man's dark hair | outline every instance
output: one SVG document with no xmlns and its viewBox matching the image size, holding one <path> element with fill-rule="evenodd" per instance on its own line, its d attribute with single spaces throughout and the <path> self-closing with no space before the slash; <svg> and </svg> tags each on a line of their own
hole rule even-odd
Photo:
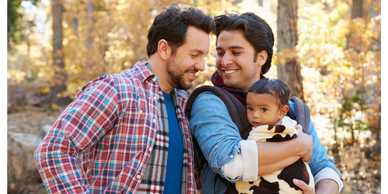
<svg viewBox="0 0 388 194">
<path fill-rule="evenodd" d="M 288 102 L 290 94 L 290 90 L 287 84 L 286 84 L 282 81 L 278 79 L 273 79 L 263 78 L 256 82 L 249 88 L 248 92 L 256 93 L 258 94 L 262 94 L 266 93 L 275 96 L 278 100 L 278 106 L 281 107 L 288 104 Z"/>
<path fill-rule="evenodd" d="M 174 55 L 177 48 L 184 44 L 186 39 L 186 33 L 189 26 L 195 27 L 209 34 L 211 33 L 214 27 L 214 22 L 213 18 L 205 14 L 200 10 L 194 7 L 182 4 L 175 4 L 163 9 L 155 18 L 148 32 L 148 37 L 147 52 L 148 58 L 157 51 L 158 47 L 158 43 L 161 39 L 165 39 L 172 48 L 172 55 Z"/>
<path fill-rule="evenodd" d="M 258 53 L 264 50 L 268 53 L 267 59 L 261 70 L 261 74 L 267 73 L 271 66 L 273 52 L 274 40 L 274 36 L 271 28 L 266 21 L 261 18 L 253 13 L 247 12 L 240 15 L 236 14 L 230 14 L 220 15 L 215 17 L 215 23 L 216 27 L 213 33 L 216 35 L 218 42 L 218 36 L 222 31 L 241 30 L 248 42 L 252 45 L 255 50 L 254 62 L 256 62 Z"/>
</svg>

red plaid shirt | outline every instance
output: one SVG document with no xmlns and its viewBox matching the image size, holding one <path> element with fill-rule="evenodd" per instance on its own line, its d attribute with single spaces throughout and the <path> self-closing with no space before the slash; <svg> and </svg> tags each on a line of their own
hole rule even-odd
<svg viewBox="0 0 388 194">
<path fill-rule="evenodd" d="M 35 161 L 44 183 L 49 193 L 135 193 L 142 179 L 149 156 L 155 143 L 158 117 L 157 112 L 157 104 L 159 84 L 153 73 L 142 62 L 138 62 L 133 68 L 118 74 L 102 76 L 93 80 L 83 87 L 74 100 L 59 117 L 35 152 Z M 188 152 L 188 174 L 187 193 L 196 193 L 192 159 L 193 152 L 186 118 L 183 114 L 186 103 L 187 95 L 183 95 L 181 90 L 177 95 L 185 129 Z M 81 170 L 77 165 L 80 158 Z M 156 193 L 163 192 L 155 190 Z"/>
</svg>

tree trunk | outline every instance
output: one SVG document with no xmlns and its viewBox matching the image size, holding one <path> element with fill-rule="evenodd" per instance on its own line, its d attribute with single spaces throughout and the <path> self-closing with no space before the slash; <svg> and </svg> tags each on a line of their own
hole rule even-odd
<svg viewBox="0 0 388 194">
<path fill-rule="evenodd" d="M 363 0 L 354 0 L 352 1 L 351 14 L 351 19 L 349 25 L 350 25 L 350 31 L 348 35 L 347 36 L 347 45 L 346 49 L 353 49 L 358 52 L 362 51 L 361 50 L 362 43 L 361 40 L 361 34 L 360 34 L 354 31 L 357 30 L 351 27 L 352 26 L 354 26 L 353 22 L 355 22 L 357 18 L 362 18 L 363 16 Z"/>
<path fill-rule="evenodd" d="M 297 30 L 297 17 L 298 1 L 290 0 L 278 0 L 277 25 L 277 47 L 279 63 L 277 64 L 278 78 L 283 81 L 288 85 L 291 90 L 291 96 L 295 96 L 299 98 L 304 102 L 303 88 L 301 70 L 300 64 L 297 56 L 296 47 L 298 39 Z"/>
<path fill-rule="evenodd" d="M 63 9 L 63 5 L 61 0 L 51 0 L 51 4 L 53 20 L 53 38 L 52 42 L 53 48 L 53 67 L 55 72 L 50 88 L 48 95 L 46 98 L 46 103 L 50 104 L 55 103 L 59 105 L 66 105 L 71 102 L 71 99 L 67 97 L 68 98 L 58 96 L 58 94 L 66 90 L 66 84 L 67 74 L 64 68 L 65 67 L 62 47 L 63 37 L 62 21 Z"/>
<path fill-rule="evenodd" d="M 352 8 L 351 13 L 351 18 L 353 19 L 361 17 L 363 17 L 363 0 L 353 0 Z"/>
</svg>

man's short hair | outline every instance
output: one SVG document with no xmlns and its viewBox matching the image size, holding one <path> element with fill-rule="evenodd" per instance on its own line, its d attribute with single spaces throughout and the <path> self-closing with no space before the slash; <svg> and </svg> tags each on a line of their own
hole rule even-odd
<svg viewBox="0 0 388 194">
<path fill-rule="evenodd" d="M 172 55 L 175 55 L 176 49 L 185 43 L 186 35 L 187 30 L 189 26 L 195 27 L 209 34 L 211 33 L 214 27 L 214 22 L 213 18 L 205 14 L 200 10 L 194 7 L 182 4 L 175 4 L 163 9 L 155 18 L 148 32 L 148 37 L 147 52 L 148 58 L 157 51 L 158 47 L 158 43 L 161 39 L 165 39 L 172 48 Z"/>
<path fill-rule="evenodd" d="M 218 42 L 218 36 L 222 31 L 241 30 L 247 40 L 254 47 L 255 51 L 254 61 L 256 62 L 258 53 L 264 50 L 268 53 L 267 59 L 261 70 L 261 74 L 267 73 L 271 66 L 273 52 L 274 40 L 274 36 L 271 28 L 266 21 L 261 18 L 253 13 L 247 12 L 240 15 L 236 14 L 228 14 L 220 15 L 215 17 L 215 23 L 216 27 L 213 33 L 216 35 Z"/>
<path fill-rule="evenodd" d="M 262 94 L 266 93 L 272 95 L 276 97 L 278 101 L 278 106 L 281 107 L 288 104 L 288 102 L 290 95 L 290 90 L 287 84 L 282 81 L 278 79 L 273 79 L 263 78 L 253 84 L 248 90 L 248 92 L 256 93 L 258 94 Z"/>
</svg>

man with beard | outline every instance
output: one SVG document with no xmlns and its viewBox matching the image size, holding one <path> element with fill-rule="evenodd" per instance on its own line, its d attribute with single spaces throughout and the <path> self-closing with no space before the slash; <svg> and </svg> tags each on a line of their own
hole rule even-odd
<svg viewBox="0 0 388 194">
<path fill-rule="evenodd" d="M 162 11 L 154 20 L 148 32 L 147 54 L 150 60 L 136 63 L 133 68 L 118 74 L 104 75 L 93 80 L 87 84 L 79 91 L 74 100 L 59 117 L 37 149 L 34 156 L 36 164 L 45 185 L 49 193 L 185 193 L 196 194 L 196 189 L 193 168 L 193 150 L 188 129 L 188 124 L 184 114 L 184 106 L 188 96 L 183 90 L 190 88 L 197 72 L 205 69 L 204 57 L 208 53 L 210 41 L 210 33 L 214 25 L 213 19 L 194 7 L 178 4 L 174 4 Z"/>
</svg>

